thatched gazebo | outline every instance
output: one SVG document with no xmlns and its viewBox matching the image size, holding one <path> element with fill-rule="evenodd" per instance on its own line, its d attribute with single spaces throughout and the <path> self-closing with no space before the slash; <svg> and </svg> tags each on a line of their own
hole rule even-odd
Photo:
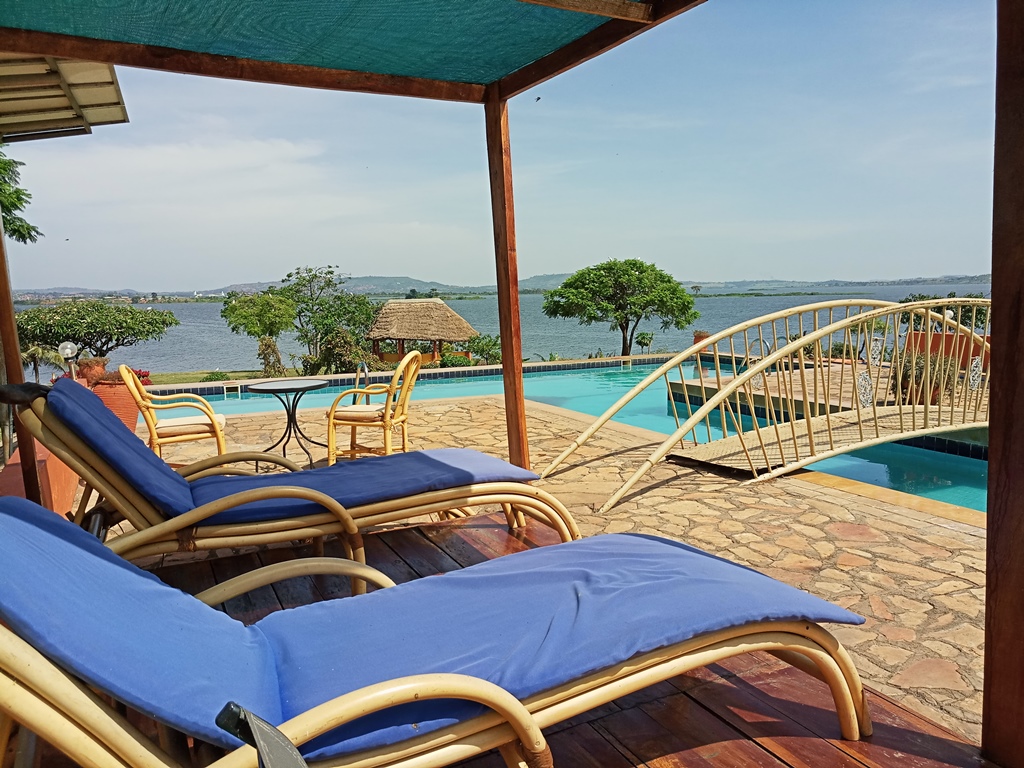
<svg viewBox="0 0 1024 768">
<path fill-rule="evenodd" d="M 463 342 L 480 335 L 468 322 L 438 298 L 389 300 L 385 304 L 367 335 L 372 342 L 373 355 L 386 362 L 398 362 L 405 356 L 405 341 L 430 341 L 434 344 L 432 354 L 425 357 L 427 362 L 440 359 L 441 342 L 455 343 Z M 380 340 L 395 340 L 398 350 L 397 354 L 380 352 Z M 470 357 L 469 353 L 458 352 L 457 354 Z"/>
</svg>

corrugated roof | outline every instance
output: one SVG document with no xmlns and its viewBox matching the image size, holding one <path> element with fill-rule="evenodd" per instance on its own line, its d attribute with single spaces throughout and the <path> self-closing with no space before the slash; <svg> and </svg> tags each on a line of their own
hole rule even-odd
<svg viewBox="0 0 1024 768">
<path fill-rule="evenodd" d="M 108 64 L 52 57 L 0 52 L 0 140 L 7 142 L 91 133 L 93 126 L 128 122 L 128 117 L 113 66 Z"/>
<path fill-rule="evenodd" d="M 456 342 L 466 341 L 480 334 L 463 318 L 438 298 L 420 299 L 389 300 L 385 304 L 367 335 L 370 340 L 393 339 Z"/>
</svg>

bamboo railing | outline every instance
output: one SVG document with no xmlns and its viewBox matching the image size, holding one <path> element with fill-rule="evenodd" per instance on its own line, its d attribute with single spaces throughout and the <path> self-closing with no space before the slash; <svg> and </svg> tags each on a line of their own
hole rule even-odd
<svg viewBox="0 0 1024 768">
<path fill-rule="evenodd" d="M 776 477 L 827 457 L 902 438 L 988 424 L 989 299 L 941 299 L 905 304 L 867 300 L 825 302 L 798 307 L 754 319 L 721 332 L 685 350 L 646 377 L 588 428 L 541 474 L 547 476 L 643 390 L 662 379 L 668 391 L 668 406 L 677 428 L 602 507 L 603 512 L 619 501 L 649 469 L 676 449 L 689 459 L 750 471 L 753 481 Z"/>
</svg>

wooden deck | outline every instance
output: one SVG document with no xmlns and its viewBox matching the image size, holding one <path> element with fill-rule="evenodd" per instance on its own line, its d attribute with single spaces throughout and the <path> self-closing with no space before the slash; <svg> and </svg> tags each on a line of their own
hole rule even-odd
<svg viewBox="0 0 1024 768">
<path fill-rule="evenodd" d="M 742 656 L 667 681 L 582 715 L 548 731 L 558 768 L 600 768 L 700 766 L 821 767 L 926 768 L 993 765 L 980 759 L 977 747 L 880 695 L 869 694 L 876 734 L 861 743 L 841 741 L 830 695 L 823 684 L 771 657 L 759 654 Z M 524 532 L 510 533 L 499 516 L 483 516 L 464 520 L 395 530 L 366 536 L 367 561 L 399 582 L 458 569 L 484 560 L 529 548 L 556 542 L 552 531 L 532 522 Z M 232 616 L 249 623 L 278 609 L 348 595 L 348 583 L 333 576 L 289 580 L 228 602 L 223 608 Z M 302 547 L 266 549 L 254 554 L 163 567 L 154 571 L 165 581 L 192 593 L 255 567 L 305 555 Z M 460 764 L 468 768 L 490 768 L 504 765 L 494 753 Z M 41 764 L 55 768 L 68 763 L 51 753 Z M 341 554 L 336 541 L 327 542 L 327 554 Z"/>
</svg>

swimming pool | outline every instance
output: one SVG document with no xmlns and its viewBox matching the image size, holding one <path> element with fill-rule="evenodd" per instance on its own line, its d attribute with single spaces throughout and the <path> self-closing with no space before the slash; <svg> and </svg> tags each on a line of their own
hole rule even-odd
<svg viewBox="0 0 1024 768">
<path fill-rule="evenodd" d="M 984 512 L 987 512 L 987 461 L 899 444 L 883 444 L 813 463 L 808 469 L 842 477 Z"/>
<path fill-rule="evenodd" d="M 987 462 L 903 445 L 887 444 L 820 461 L 808 467 L 814 470 L 982 511 L 986 510 Z M 538 372 L 527 372 L 524 376 L 525 395 L 529 399 L 597 417 L 626 392 L 650 373 L 655 366 L 633 366 Z M 670 435 L 676 428 L 664 387 L 656 384 L 641 393 L 616 416 L 616 421 Z M 502 394 L 503 380 L 501 375 L 420 380 L 413 392 L 413 400 L 424 400 Z M 227 414 L 276 411 L 282 407 L 273 396 L 244 394 L 231 398 L 215 395 L 206 396 L 216 412 Z M 306 394 L 299 404 L 304 408 L 328 408 L 342 388 L 335 387 Z M 696 368 L 692 365 L 684 370 L 685 379 L 696 378 Z M 721 437 L 721 431 L 712 421 L 712 437 Z M 697 437 L 702 443 L 709 438 L 704 430 Z"/>
</svg>

